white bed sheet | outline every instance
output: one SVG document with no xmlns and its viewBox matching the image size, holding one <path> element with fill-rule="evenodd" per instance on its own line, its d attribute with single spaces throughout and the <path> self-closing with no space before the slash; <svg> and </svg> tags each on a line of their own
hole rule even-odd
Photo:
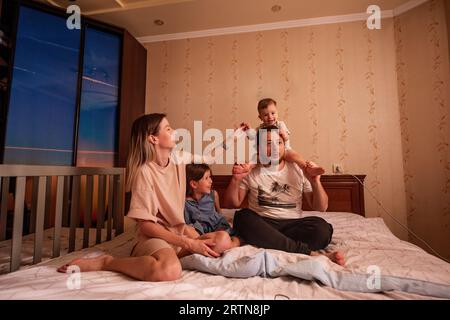
<svg viewBox="0 0 450 320">
<path fill-rule="evenodd" d="M 73 279 L 74 275 L 56 273 L 57 267 L 77 257 L 96 255 L 105 252 L 118 256 L 128 256 L 133 244 L 133 232 L 126 232 L 109 242 L 36 265 L 0 277 L 0 299 L 222 299 L 229 300 L 262 299 L 430 299 L 434 297 L 416 295 L 395 291 L 383 293 L 361 293 L 341 291 L 312 282 L 289 277 L 271 278 L 254 277 L 247 279 L 236 279 L 202 273 L 195 271 L 183 271 L 182 277 L 178 281 L 153 283 L 136 281 L 124 275 L 112 272 L 92 272 L 80 274 L 80 288 L 71 290 L 67 285 L 69 279 Z M 376 262 L 384 272 L 395 274 L 402 273 L 440 283 L 450 284 L 450 264 L 428 254 L 416 246 L 398 239 L 391 233 L 380 218 L 366 219 L 350 213 L 308 213 L 304 215 L 320 215 L 332 224 L 335 231 L 330 249 L 340 248 L 347 256 L 347 268 L 354 270 L 365 270 L 367 265 Z M 254 250 L 254 247 L 246 246 L 232 250 Z M 282 253 L 278 252 L 281 259 L 285 258 Z"/>
<path fill-rule="evenodd" d="M 22 237 L 21 266 L 31 265 L 33 261 L 34 249 L 34 234 L 30 234 Z M 10 269 L 11 246 L 12 244 L 11 240 L 5 240 L 0 242 L 0 275 L 3 274 L 8 273 Z M 46 261 L 52 258 L 53 252 L 53 248 L 54 228 L 44 230 L 42 249 L 42 261 Z M 60 244 L 60 255 L 64 255 L 68 253 L 70 228 L 63 227 L 61 229 Z M 84 229 L 82 228 L 77 228 L 76 231 L 75 246 L 75 250 L 82 250 Z M 94 246 L 96 239 L 96 229 L 90 227 L 89 232 L 89 246 Z M 107 230 L 102 228 L 102 241 L 106 241 Z M 112 235 L 114 237 L 114 229 Z"/>
</svg>

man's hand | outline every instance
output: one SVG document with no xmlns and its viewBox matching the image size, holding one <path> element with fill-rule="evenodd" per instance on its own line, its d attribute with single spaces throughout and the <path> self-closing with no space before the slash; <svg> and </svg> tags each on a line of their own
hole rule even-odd
<svg viewBox="0 0 450 320">
<path fill-rule="evenodd" d="M 234 179 L 240 180 L 244 179 L 251 171 L 253 168 L 255 166 L 247 163 L 243 163 L 245 164 L 236 164 L 233 166 L 232 173 Z"/>
<path fill-rule="evenodd" d="M 320 182 L 320 175 L 317 175 L 313 176 L 307 172 L 311 171 L 307 169 L 310 168 L 319 167 L 315 163 L 310 161 L 306 161 L 306 170 L 303 171 L 304 175 L 310 182 L 310 183 L 314 184 L 315 183 Z"/>
</svg>

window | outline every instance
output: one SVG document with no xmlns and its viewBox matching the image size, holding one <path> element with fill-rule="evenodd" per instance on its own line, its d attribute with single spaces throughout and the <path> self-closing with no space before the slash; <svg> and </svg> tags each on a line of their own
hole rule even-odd
<svg viewBox="0 0 450 320">
<path fill-rule="evenodd" d="M 87 27 L 85 35 L 84 64 L 81 96 L 80 121 L 78 139 L 77 166 L 113 167 L 117 148 L 117 130 L 119 79 L 120 39 L 115 35 Z"/>
<path fill-rule="evenodd" d="M 66 26 L 66 17 L 22 5 L 20 9 L 16 41 L 10 99 L 8 109 L 3 164 L 68 165 L 111 167 L 115 165 L 117 150 L 121 46 L 121 34 L 108 31 L 83 21 L 81 30 L 69 30 Z"/>
<path fill-rule="evenodd" d="M 66 20 L 61 17 L 42 12 L 26 7 L 21 7 L 20 11 L 16 43 L 10 99 L 8 111 L 5 142 L 4 163 L 13 164 L 29 164 L 72 165 L 74 124 L 76 108 L 80 31 L 71 31 L 66 28 Z"/>
</svg>

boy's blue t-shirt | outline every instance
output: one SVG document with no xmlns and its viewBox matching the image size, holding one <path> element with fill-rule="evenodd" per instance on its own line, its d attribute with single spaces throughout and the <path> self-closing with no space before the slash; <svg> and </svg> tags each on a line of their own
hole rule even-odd
<svg viewBox="0 0 450 320">
<path fill-rule="evenodd" d="M 235 233 L 228 222 L 226 221 L 225 217 L 217 212 L 215 208 L 214 191 L 210 193 L 203 196 L 199 201 L 191 200 L 187 199 L 185 203 L 184 215 L 186 224 L 192 225 L 200 234 L 203 234 L 220 230 L 227 231 L 230 235 L 234 235 Z"/>
</svg>

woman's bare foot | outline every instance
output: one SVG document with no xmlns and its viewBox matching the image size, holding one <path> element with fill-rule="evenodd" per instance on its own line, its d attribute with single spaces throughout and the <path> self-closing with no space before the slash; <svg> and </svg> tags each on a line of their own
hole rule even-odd
<svg viewBox="0 0 450 320">
<path fill-rule="evenodd" d="M 57 271 L 62 273 L 66 273 L 68 268 L 71 266 L 75 265 L 79 267 L 80 268 L 80 272 L 99 271 L 105 270 L 104 269 L 105 265 L 110 262 L 113 258 L 111 255 L 101 255 L 101 256 L 94 258 L 86 258 L 76 259 L 64 265 L 57 269 Z"/>
<path fill-rule="evenodd" d="M 344 266 L 345 264 L 345 258 L 343 253 L 339 251 L 337 251 L 333 252 L 327 253 L 311 252 L 311 256 L 316 256 L 323 255 L 327 257 L 332 261 L 337 264 L 341 266 Z"/>
</svg>

